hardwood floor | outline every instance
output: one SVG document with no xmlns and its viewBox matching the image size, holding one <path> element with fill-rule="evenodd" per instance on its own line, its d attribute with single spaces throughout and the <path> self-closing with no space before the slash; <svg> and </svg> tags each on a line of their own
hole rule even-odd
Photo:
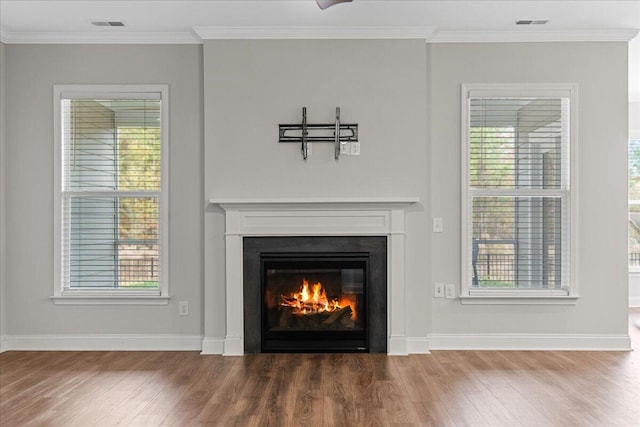
<svg viewBox="0 0 640 427">
<path fill-rule="evenodd" d="M 105 426 L 120 425 L 143 426 L 244 425 L 267 426 L 303 425 L 346 426 L 430 425 L 439 426 L 611 426 L 615 425 L 640 426 L 640 352 L 435 351 L 429 355 L 398 357 L 371 354 L 253 355 L 242 357 L 202 356 L 195 352 L 6 352 L 0 356 L 0 426 Z M 635 347 L 640 349 L 640 308 L 630 312 L 630 331 Z"/>
</svg>

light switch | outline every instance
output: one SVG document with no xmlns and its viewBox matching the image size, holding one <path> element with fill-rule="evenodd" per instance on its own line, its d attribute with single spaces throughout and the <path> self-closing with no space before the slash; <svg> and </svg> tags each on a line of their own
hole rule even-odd
<svg viewBox="0 0 640 427">
<path fill-rule="evenodd" d="M 440 282 L 436 282 L 435 284 L 434 282 L 434 298 L 444 298 L 444 284 Z"/>
<path fill-rule="evenodd" d="M 455 284 L 446 284 L 445 287 L 445 298 L 448 299 L 455 299 L 456 297 L 456 291 Z"/>
<path fill-rule="evenodd" d="M 436 233 L 442 233 L 443 231 L 443 219 L 440 217 L 434 217 L 433 220 L 433 232 Z"/>
<path fill-rule="evenodd" d="M 182 316 L 188 316 L 189 314 L 189 306 L 188 301 L 180 301 L 179 304 L 179 315 Z"/>
</svg>

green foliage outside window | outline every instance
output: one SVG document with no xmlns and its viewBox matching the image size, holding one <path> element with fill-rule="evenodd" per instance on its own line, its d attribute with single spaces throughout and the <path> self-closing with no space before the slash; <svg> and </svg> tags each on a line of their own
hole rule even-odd
<svg viewBox="0 0 640 427">
<path fill-rule="evenodd" d="M 118 232 L 120 241 L 119 248 L 120 265 L 136 262 L 140 263 L 140 259 L 145 260 L 143 264 L 133 267 L 139 271 L 148 271 L 149 280 L 122 281 L 120 285 L 130 287 L 157 287 L 157 261 L 158 249 L 157 245 L 158 233 L 158 199 L 149 197 L 124 197 L 119 200 L 118 214 L 119 218 Z M 160 159 L 161 149 L 159 128 L 146 128 L 118 127 L 118 189 L 133 191 L 160 191 Z"/>
</svg>

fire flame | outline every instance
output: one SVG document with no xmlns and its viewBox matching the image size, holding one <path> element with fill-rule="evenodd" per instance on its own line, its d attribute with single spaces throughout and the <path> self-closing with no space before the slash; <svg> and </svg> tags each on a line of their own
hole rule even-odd
<svg viewBox="0 0 640 427">
<path fill-rule="evenodd" d="M 348 296 L 343 296 L 340 300 L 336 299 L 329 301 L 325 290 L 320 282 L 314 284 L 310 286 L 307 280 L 304 278 L 299 292 L 295 292 L 287 296 L 281 294 L 281 306 L 295 308 L 294 314 L 303 315 L 326 312 L 332 312 L 350 305 L 351 311 L 351 319 L 357 319 L 355 297 L 352 301 Z"/>
</svg>

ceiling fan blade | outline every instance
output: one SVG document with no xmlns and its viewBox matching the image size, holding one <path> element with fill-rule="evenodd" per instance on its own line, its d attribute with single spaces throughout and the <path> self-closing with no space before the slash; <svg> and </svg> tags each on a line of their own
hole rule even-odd
<svg viewBox="0 0 640 427">
<path fill-rule="evenodd" d="M 316 0 L 317 5 L 318 3 L 319 8 L 323 10 L 327 8 L 340 3 L 350 2 L 353 0 Z"/>
</svg>

